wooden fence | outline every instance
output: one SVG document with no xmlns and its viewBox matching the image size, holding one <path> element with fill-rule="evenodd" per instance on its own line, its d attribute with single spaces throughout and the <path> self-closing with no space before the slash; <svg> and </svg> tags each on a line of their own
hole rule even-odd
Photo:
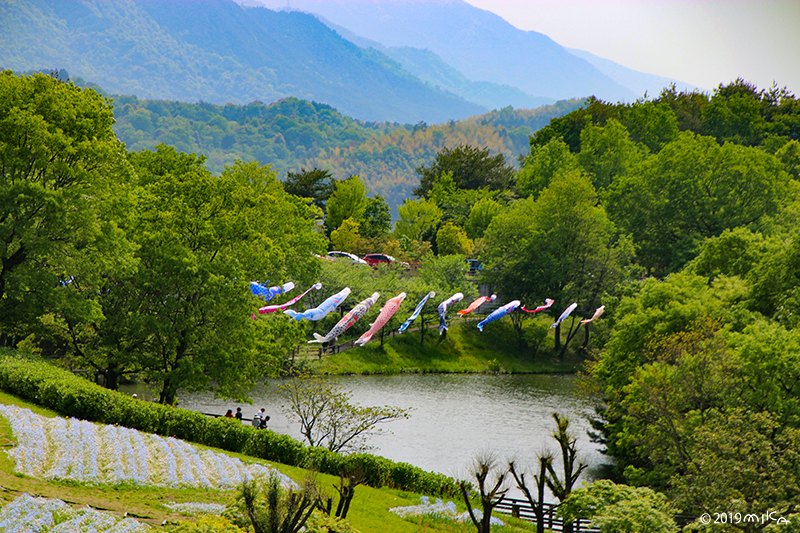
<svg viewBox="0 0 800 533">
<path fill-rule="evenodd" d="M 533 509 L 527 500 L 509 498 L 505 498 L 494 508 L 497 512 L 508 514 L 521 519 L 536 522 L 536 516 Z M 557 505 L 544 503 L 544 525 L 545 529 L 556 532 L 562 532 L 564 523 L 562 519 L 556 516 Z M 599 529 L 590 526 L 590 522 L 584 519 L 580 519 L 573 522 L 573 533 L 599 533 Z"/>
</svg>

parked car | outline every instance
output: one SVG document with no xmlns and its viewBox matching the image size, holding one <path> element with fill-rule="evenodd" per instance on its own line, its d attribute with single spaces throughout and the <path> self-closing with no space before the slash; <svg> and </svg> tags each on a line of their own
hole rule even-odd
<svg viewBox="0 0 800 533">
<path fill-rule="evenodd" d="M 483 268 L 482 264 L 479 260 L 475 259 L 466 259 L 467 264 L 469 268 L 468 274 L 473 276 L 481 272 Z"/>
<path fill-rule="evenodd" d="M 387 254 L 377 253 L 371 253 L 373 254 L 368 254 L 363 257 L 364 261 L 365 261 L 372 266 L 376 267 L 381 264 L 400 263 L 407 268 L 410 266 L 407 262 L 400 262 L 393 257 Z"/>
<path fill-rule="evenodd" d="M 331 251 L 327 253 L 326 258 L 334 260 L 341 259 L 350 260 L 354 264 L 360 264 L 367 265 L 368 263 L 364 260 L 353 254 L 347 252 L 337 251 Z"/>
</svg>

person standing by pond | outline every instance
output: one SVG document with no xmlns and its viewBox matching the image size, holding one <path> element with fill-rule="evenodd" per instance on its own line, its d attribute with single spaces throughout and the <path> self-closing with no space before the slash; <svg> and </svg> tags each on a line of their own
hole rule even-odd
<svg viewBox="0 0 800 533">
<path fill-rule="evenodd" d="M 267 429 L 267 422 L 269 421 L 270 417 L 266 415 L 265 408 L 261 408 L 261 410 L 254 415 L 252 422 L 253 427 L 260 429 Z"/>
<path fill-rule="evenodd" d="M 240 407 L 237 407 L 236 412 L 234 416 L 239 422 L 241 422 L 243 417 L 242 412 Z"/>
</svg>

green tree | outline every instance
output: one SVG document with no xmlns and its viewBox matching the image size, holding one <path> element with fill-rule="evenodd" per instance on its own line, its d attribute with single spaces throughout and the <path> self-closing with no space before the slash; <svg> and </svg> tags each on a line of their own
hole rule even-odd
<svg viewBox="0 0 800 533">
<path fill-rule="evenodd" d="M 601 291 L 612 282 L 618 265 L 624 258 L 613 245 L 614 227 L 608 219 L 603 208 L 598 205 L 595 191 L 588 178 L 577 173 L 558 176 L 537 198 L 530 197 L 515 204 L 511 209 L 496 216 L 485 235 L 487 246 L 482 255 L 488 267 L 484 269 L 484 276 L 497 292 L 514 295 L 522 301 L 537 302 L 549 298 L 554 299 L 561 311 L 572 302 L 577 300 L 587 312 L 597 307 Z M 571 325 L 563 350 L 577 330 Z M 556 349 L 561 349 L 559 326 L 556 330 Z"/>
<path fill-rule="evenodd" d="M 665 495 L 644 487 L 634 487 L 618 484 L 606 479 L 594 481 L 590 486 L 575 489 L 558 509 L 565 521 L 573 521 L 579 518 L 591 520 L 593 526 L 599 528 L 602 533 L 674 533 L 679 530 L 673 518 L 675 510 Z"/>
<path fill-rule="evenodd" d="M 442 218 L 442 210 L 435 204 L 425 199 L 409 199 L 398 207 L 399 219 L 395 226 L 395 234 L 401 237 L 405 237 L 411 241 L 415 241 L 422 242 L 426 236 L 432 235 Z"/>
<path fill-rule="evenodd" d="M 609 215 L 622 230 L 631 233 L 639 250 L 637 254 L 643 266 L 660 275 L 679 269 L 695 254 L 698 243 L 705 238 L 719 235 L 726 229 L 742 226 L 755 225 L 765 217 L 776 212 L 789 178 L 775 157 L 756 149 L 728 143 L 720 147 L 713 138 L 682 133 L 677 140 L 668 144 L 656 155 L 651 156 L 632 175 L 620 177 L 609 188 L 604 198 Z"/>
<path fill-rule="evenodd" d="M 700 247 L 698 256 L 687 265 L 687 270 L 714 280 L 721 275 L 745 277 L 771 250 L 769 243 L 760 233 L 754 233 L 746 228 L 739 227 L 731 230 L 726 230 L 719 236 L 706 239 Z"/>
<path fill-rule="evenodd" d="M 354 175 L 345 180 L 336 182 L 334 191 L 328 200 L 327 205 L 327 215 L 325 224 L 329 232 L 339 227 L 346 218 L 360 219 L 364 213 L 368 206 L 367 191 L 366 187 L 360 176 Z"/>
<path fill-rule="evenodd" d="M 91 89 L 84 90 L 46 75 L 16 76 L 9 70 L 0 73 L 0 345 L 16 344 L 40 315 L 48 311 L 67 311 L 74 319 L 98 313 L 98 306 L 92 297 L 78 294 L 64 295 L 66 283 L 76 292 L 88 291 L 95 295 L 105 276 L 131 267 L 131 248 L 117 225 L 117 215 L 125 212 L 131 170 L 126 160 L 124 145 L 118 141 L 113 130 L 114 118 L 111 103 Z M 73 306 L 70 310 L 56 309 L 55 304 Z"/>
<path fill-rule="evenodd" d="M 361 225 L 352 218 L 346 218 L 338 228 L 332 231 L 331 236 L 331 245 L 334 250 L 339 250 L 353 253 L 361 237 L 359 230 Z"/>
<path fill-rule="evenodd" d="M 392 224 L 391 217 L 391 211 L 383 196 L 377 195 L 374 197 L 368 198 L 366 207 L 360 219 L 361 233 L 364 237 L 371 238 L 375 238 L 383 236 L 389 233 Z"/>
<path fill-rule="evenodd" d="M 437 233 L 436 240 L 438 252 L 439 256 L 448 255 L 455 255 L 468 256 L 472 255 L 473 245 L 463 229 L 455 225 L 450 221 L 441 227 Z"/>
<path fill-rule="evenodd" d="M 445 148 L 437 154 L 435 159 L 430 166 L 420 166 L 415 170 L 420 176 L 420 186 L 414 189 L 414 195 L 420 198 L 428 198 L 435 184 L 444 173 L 451 173 L 456 187 L 460 189 L 476 189 L 487 188 L 491 190 L 505 190 L 510 188 L 514 174 L 513 167 L 506 164 L 504 156 L 500 154 L 491 157 L 489 147 L 481 149 L 466 145 L 460 145 L 453 149 Z"/>
<path fill-rule="evenodd" d="M 293 378 L 279 387 L 284 404 L 283 408 L 285 413 L 300 424 L 300 432 L 311 446 L 321 446 L 335 452 L 348 451 L 362 451 L 370 448 L 366 443 L 367 438 L 380 432 L 376 425 L 397 419 L 409 417 L 409 410 L 392 406 L 366 407 L 351 403 L 351 392 L 344 391 L 337 380 L 313 375 L 307 375 Z"/>
<path fill-rule="evenodd" d="M 572 153 L 567 145 L 563 140 L 556 138 L 541 146 L 532 146 L 530 153 L 523 162 L 523 167 L 520 171 L 517 180 L 517 189 L 520 197 L 538 196 L 544 188 L 548 187 L 556 175 L 573 172 L 580 169 L 580 165 L 576 156 Z"/>
<path fill-rule="evenodd" d="M 473 206 L 482 199 L 498 195 L 485 188 L 481 189 L 462 189 L 458 188 L 450 172 L 445 172 L 433 186 L 428 199 L 442 209 L 442 222 L 452 222 L 460 227 L 464 225 Z"/>
<path fill-rule="evenodd" d="M 298 172 L 287 172 L 286 180 L 283 182 L 285 191 L 289 194 L 305 198 L 311 199 L 312 203 L 325 212 L 326 204 L 328 199 L 334 191 L 335 186 L 333 178 L 329 171 L 316 168 L 309 170 L 303 168 Z"/>
<path fill-rule="evenodd" d="M 796 140 L 791 140 L 778 150 L 775 155 L 780 160 L 784 167 L 784 169 L 791 178 L 795 180 L 800 180 L 800 143 Z"/>
<path fill-rule="evenodd" d="M 141 174 L 144 189 L 131 231 L 139 245 L 140 272 L 134 279 L 123 280 L 113 293 L 115 306 L 110 309 L 116 334 L 125 342 L 120 345 L 138 365 L 147 380 L 161 385 L 160 402 L 174 404 L 177 389 L 194 390 L 212 389 L 219 395 L 243 399 L 259 377 L 276 371 L 280 364 L 282 352 L 299 340 L 300 328 L 287 328 L 275 317 L 252 320 L 250 316 L 258 303 L 248 289 L 249 280 L 278 281 L 289 279 L 305 284 L 318 275 L 319 263 L 312 254 L 324 250 L 324 238 L 316 230 L 311 210 L 302 199 L 286 194 L 273 171 L 254 163 L 240 163 L 225 170 L 219 178 L 211 175 L 194 155 L 179 154 L 163 145 L 156 151 L 130 155 Z"/>
<path fill-rule="evenodd" d="M 621 123 L 614 119 L 609 119 L 605 126 L 587 126 L 581 133 L 581 150 L 577 158 L 584 170 L 590 175 L 593 184 L 597 190 L 605 189 L 619 176 L 629 175 L 632 170 L 644 157 L 643 151 L 631 140 L 627 129 Z"/>
<path fill-rule="evenodd" d="M 735 513 L 760 515 L 770 511 L 787 516 L 797 511 L 791 503 L 800 495 L 800 457 L 797 453 L 800 369 L 800 338 L 796 331 L 788 331 L 779 325 L 757 321 L 739 331 L 718 319 L 702 316 L 688 324 L 680 325 L 685 311 L 673 301 L 662 306 L 663 311 L 640 310 L 643 315 L 661 316 L 659 330 L 672 321 L 673 332 L 658 335 L 650 332 L 641 353 L 642 361 L 634 367 L 620 361 L 606 361 L 611 342 L 593 372 L 615 365 L 618 383 L 627 382 L 624 386 L 605 389 L 608 403 L 605 430 L 608 448 L 631 483 L 669 490 L 686 513 L 712 512 L 721 506 Z M 745 530 L 754 526 L 745 522 L 739 526 Z M 685 299 L 700 298 L 684 293 Z"/>
<path fill-rule="evenodd" d="M 704 129 L 707 134 L 715 137 L 720 144 L 728 141 L 747 146 L 755 146 L 761 144 L 766 126 L 764 118 L 761 113 L 763 92 L 758 90 L 755 85 L 750 84 L 741 79 L 726 86 L 721 84 L 715 91 L 708 104 L 703 109 L 702 116 Z"/>
<path fill-rule="evenodd" d="M 800 237 L 795 233 L 788 236 L 783 240 L 774 240 L 764 247 L 764 253 L 746 276 L 750 289 L 748 296 L 748 308 L 768 317 L 777 319 L 787 327 L 794 327 L 798 325 L 796 314 L 800 306 L 800 276 L 795 268 L 800 262 Z"/>
<path fill-rule="evenodd" d="M 650 153 L 657 153 L 666 144 L 675 140 L 679 134 L 678 121 L 674 112 L 666 102 L 652 102 L 640 100 L 631 104 L 623 109 L 624 123 L 630 133 L 630 139 L 634 142 L 645 146 Z"/>
<path fill-rule="evenodd" d="M 719 513 L 719 509 L 724 508 L 734 516 L 738 515 L 742 520 L 733 527 L 747 533 L 763 530 L 770 522 L 760 520 L 765 515 L 785 520 L 791 515 L 798 513 L 797 502 L 800 497 L 800 429 L 785 426 L 774 414 L 740 409 L 717 410 L 711 409 L 704 413 L 706 420 L 702 426 L 694 430 L 687 448 L 688 462 L 686 472 L 676 476 L 673 481 L 673 490 L 679 505 L 696 512 Z"/>
<path fill-rule="evenodd" d="M 469 238 L 474 239 L 483 237 L 492 220 L 504 209 L 498 202 L 490 198 L 482 198 L 474 203 L 470 209 L 469 216 L 465 224 L 464 228 Z"/>
<path fill-rule="evenodd" d="M 642 365 L 652 361 L 652 352 L 646 348 L 653 339 L 678 333 L 685 330 L 703 317 L 721 319 L 734 311 L 733 307 L 746 291 L 746 286 L 741 286 L 732 289 L 721 284 L 710 286 L 707 278 L 686 272 L 671 275 L 662 281 L 651 277 L 641 282 L 632 295 L 622 298 L 616 306 L 614 328 L 602 354 L 592 367 L 592 375 L 599 380 L 606 395 L 615 397 L 629 383 L 636 369 Z"/>
</svg>

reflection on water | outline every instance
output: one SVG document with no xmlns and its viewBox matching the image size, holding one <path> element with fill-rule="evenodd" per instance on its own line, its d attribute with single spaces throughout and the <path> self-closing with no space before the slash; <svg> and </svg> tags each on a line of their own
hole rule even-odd
<svg viewBox="0 0 800 533">
<path fill-rule="evenodd" d="M 585 479 L 595 479 L 609 458 L 600 453 L 598 445 L 591 442 L 587 434 L 590 427 L 587 417 L 593 413 L 592 405 L 575 394 L 576 378 L 571 375 L 414 374 L 394 376 L 350 376 L 338 378 L 344 388 L 353 391 L 353 401 L 365 406 L 388 405 L 413 408 L 410 418 L 382 424 L 383 434 L 372 438 L 373 453 L 398 461 L 406 462 L 430 471 L 435 471 L 463 479 L 471 459 L 481 452 L 493 452 L 502 460 L 516 459 L 520 464 L 533 466 L 537 454 L 546 448 L 558 453 L 555 441 L 551 436 L 555 426 L 551 413 L 558 412 L 571 418 L 582 460 L 590 465 Z M 211 393 L 178 394 L 181 407 L 207 413 L 224 414 L 226 410 L 241 407 L 245 417 L 249 418 L 263 406 L 271 417 L 270 429 L 302 440 L 298 425 L 290 421 L 282 411 L 276 385 L 280 380 L 270 380 L 251 391 L 253 405 L 214 399 Z M 129 387 L 125 391 L 131 393 L 137 390 Z"/>
</svg>

